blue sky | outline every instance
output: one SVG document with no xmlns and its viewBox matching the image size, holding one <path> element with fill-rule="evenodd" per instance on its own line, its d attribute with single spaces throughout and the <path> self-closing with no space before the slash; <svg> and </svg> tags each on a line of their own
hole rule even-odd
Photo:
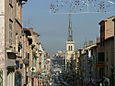
<svg viewBox="0 0 115 86">
<path fill-rule="evenodd" d="M 50 0 L 29 0 L 23 7 L 23 23 L 24 27 L 33 27 L 37 33 L 38 32 L 40 35 L 40 39 L 45 49 L 50 53 L 54 53 L 59 50 L 64 50 L 65 48 L 66 41 L 67 37 L 68 21 L 68 15 L 62 14 L 53 14 L 49 13 L 49 4 Z M 80 14 L 72 15 L 73 29 L 74 40 L 76 44 L 76 49 L 77 49 L 83 46 L 84 41 L 91 40 L 95 40 L 99 35 L 99 27 L 98 23 L 103 19 L 107 17 L 109 17 L 115 15 L 115 12 L 110 12 L 112 13 L 105 13 L 87 14 Z"/>
</svg>

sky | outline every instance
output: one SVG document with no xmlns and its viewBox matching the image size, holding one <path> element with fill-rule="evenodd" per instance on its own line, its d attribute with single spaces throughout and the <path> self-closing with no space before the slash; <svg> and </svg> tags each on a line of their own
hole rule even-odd
<svg viewBox="0 0 115 86">
<path fill-rule="evenodd" d="M 23 5 L 23 26 L 26 27 L 30 27 L 34 28 L 34 31 L 38 32 L 40 35 L 40 40 L 45 50 L 46 50 L 51 54 L 53 54 L 60 50 L 65 50 L 66 46 L 67 35 L 68 27 L 68 15 L 66 14 L 55 14 L 48 12 L 50 11 L 49 7 L 51 2 L 51 0 L 28 0 L 28 2 L 27 3 Z M 85 13 L 77 14 L 72 15 L 72 20 L 73 38 L 76 46 L 76 50 L 82 47 L 85 41 L 92 40 L 96 41 L 96 37 L 99 37 L 99 24 L 98 24 L 101 20 L 115 15 L 115 11 L 108 13 L 91 13 L 83 14 Z M 115 8 L 115 3 L 114 6 Z M 112 7 L 111 9 L 113 9 Z M 63 9 L 64 11 L 64 8 Z"/>
</svg>

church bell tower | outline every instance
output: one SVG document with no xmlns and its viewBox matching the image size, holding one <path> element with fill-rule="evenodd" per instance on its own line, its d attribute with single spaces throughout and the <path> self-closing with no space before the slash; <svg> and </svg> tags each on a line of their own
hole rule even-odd
<svg viewBox="0 0 115 86">
<path fill-rule="evenodd" d="M 71 14 L 70 12 L 69 16 L 69 20 L 68 33 L 68 37 L 66 43 L 66 62 L 69 62 L 71 58 L 75 59 L 75 44 L 73 40 L 73 36 L 72 27 Z"/>
</svg>

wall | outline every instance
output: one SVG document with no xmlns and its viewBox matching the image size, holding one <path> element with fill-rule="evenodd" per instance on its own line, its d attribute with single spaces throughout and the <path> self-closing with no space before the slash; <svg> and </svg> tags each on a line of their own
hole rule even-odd
<svg viewBox="0 0 115 86">
<path fill-rule="evenodd" d="M 4 8 L 5 10 L 5 4 L 4 0 L 0 0 L 0 22 L 1 20 L 0 25 L 0 36 L 1 34 L 0 39 L 0 71 L 3 72 L 3 76 L 2 74 L 3 78 L 2 76 L 4 83 L 3 81 L 3 86 L 6 86 L 6 82 L 5 84 L 6 80 L 6 72 L 5 65 L 6 67 L 5 62 L 5 50 L 4 45 L 5 47 L 5 40 L 4 42 L 5 36 L 5 29 L 4 31 L 5 26 L 4 28 L 5 23 L 4 19 L 5 17 L 5 13 Z"/>
<path fill-rule="evenodd" d="M 105 23 L 105 39 L 112 37 L 114 34 L 114 22 L 111 20 L 115 17 L 107 19 L 107 21 Z"/>
</svg>

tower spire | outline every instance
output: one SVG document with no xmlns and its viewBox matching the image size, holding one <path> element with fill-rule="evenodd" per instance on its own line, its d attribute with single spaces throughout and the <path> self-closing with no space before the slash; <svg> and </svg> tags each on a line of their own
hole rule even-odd
<svg viewBox="0 0 115 86">
<path fill-rule="evenodd" d="M 68 41 L 73 41 L 73 38 L 72 27 L 71 14 L 70 12 L 69 15 L 69 21 L 68 34 Z"/>
</svg>

